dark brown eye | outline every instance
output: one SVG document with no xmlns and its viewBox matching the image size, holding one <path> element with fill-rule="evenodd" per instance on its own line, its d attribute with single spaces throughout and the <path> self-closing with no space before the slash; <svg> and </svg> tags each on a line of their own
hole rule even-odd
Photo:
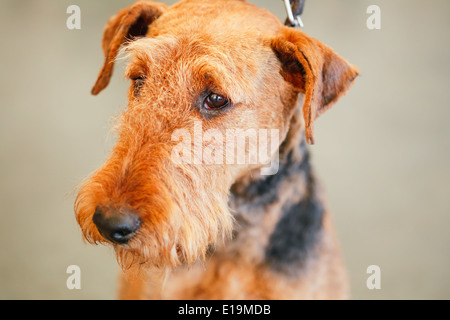
<svg viewBox="0 0 450 320">
<path fill-rule="evenodd" d="M 226 98 L 220 95 L 214 93 L 210 93 L 206 98 L 204 103 L 204 107 L 209 110 L 214 109 L 220 109 L 225 107 L 229 104 L 229 100 Z"/>
<path fill-rule="evenodd" d="M 146 78 L 144 74 L 143 76 L 141 76 L 133 78 L 132 79 L 134 87 L 134 91 L 135 95 L 138 95 L 140 90 L 143 86 L 145 84 L 145 80 Z"/>
</svg>

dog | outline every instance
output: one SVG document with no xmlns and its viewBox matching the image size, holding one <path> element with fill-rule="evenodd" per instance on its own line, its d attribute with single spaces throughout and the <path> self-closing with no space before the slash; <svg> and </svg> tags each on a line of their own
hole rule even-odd
<svg viewBox="0 0 450 320">
<path fill-rule="evenodd" d="M 299 30 L 285 26 L 270 12 L 241 0 L 183 0 L 171 6 L 151 1 L 139 1 L 120 11 L 109 20 L 104 31 L 102 44 L 105 60 L 92 91 L 95 96 L 107 88 L 117 56 L 124 56 L 129 62 L 125 74 L 131 83 L 128 93 L 128 105 L 117 124 L 118 140 L 106 162 L 81 185 L 75 203 L 75 214 L 86 242 L 113 245 L 122 271 L 119 299 L 344 299 L 349 297 L 348 278 L 330 214 L 309 160 L 308 145 L 314 143 L 313 122 L 346 93 L 358 75 L 358 70 L 327 46 Z M 270 132 L 274 133 L 267 141 L 276 148 L 265 148 L 268 161 L 238 161 L 237 152 L 241 151 L 248 160 Z"/>
</svg>

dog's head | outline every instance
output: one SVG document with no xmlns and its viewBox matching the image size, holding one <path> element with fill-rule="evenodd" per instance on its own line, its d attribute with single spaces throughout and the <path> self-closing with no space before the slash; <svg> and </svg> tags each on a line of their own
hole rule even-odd
<svg viewBox="0 0 450 320">
<path fill-rule="evenodd" d="M 118 126 L 118 141 L 106 163 L 83 184 L 75 204 L 77 219 L 88 242 L 112 242 L 122 265 L 150 263 L 159 266 L 173 266 L 183 263 L 191 263 L 204 256 L 209 245 L 230 234 L 234 222 L 227 204 L 230 187 L 235 180 L 265 166 L 254 154 L 270 159 L 277 156 L 277 148 L 287 136 L 291 119 L 297 109 L 297 96 L 303 95 L 302 111 L 307 142 L 313 143 L 313 121 L 344 94 L 357 75 L 356 69 L 322 43 L 298 30 L 286 27 L 271 13 L 240 0 L 184 0 L 170 7 L 151 1 L 140 1 L 114 15 L 106 26 L 102 43 L 105 61 L 91 93 L 98 94 L 107 86 L 112 75 L 114 63 L 122 47 L 129 62 L 125 75 L 132 81 L 128 94 L 129 103 Z M 272 147 L 259 149 L 268 136 Z M 238 157 L 242 148 L 243 158 Z"/>
</svg>

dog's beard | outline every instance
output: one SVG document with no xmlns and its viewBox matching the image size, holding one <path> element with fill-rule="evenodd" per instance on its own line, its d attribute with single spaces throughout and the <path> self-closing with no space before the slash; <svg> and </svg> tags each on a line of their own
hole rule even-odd
<svg viewBox="0 0 450 320">
<path fill-rule="evenodd" d="M 187 165 L 182 168 L 172 168 L 170 175 L 156 177 L 148 187 L 144 184 L 130 194 L 136 199 L 127 199 L 127 195 L 121 195 L 121 200 L 114 200 L 123 203 L 127 202 L 131 210 L 138 213 L 142 221 L 141 227 L 131 239 L 125 244 L 119 245 L 113 244 L 119 264 L 123 270 L 130 270 L 136 268 L 172 268 L 184 264 L 191 265 L 200 259 L 204 259 L 209 248 L 230 238 L 234 221 L 228 207 L 228 195 L 225 191 L 227 186 L 217 187 L 214 193 L 210 192 L 214 184 L 206 182 L 205 175 L 211 177 L 211 173 L 203 173 L 201 166 Z M 109 244 L 99 233 L 92 221 L 92 215 L 100 201 L 114 201 L 104 194 L 108 182 L 99 180 L 105 175 L 100 171 L 82 187 L 77 198 L 75 208 L 77 219 L 82 229 L 85 240 L 94 244 L 100 243 Z M 155 181 L 161 181 L 160 185 L 154 187 Z M 218 190 L 223 189 L 222 195 Z M 106 176 L 115 176 L 110 173 Z M 160 170 L 164 173 L 168 170 Z"/>
<path fill-rule="evenodd" d="M 186 212 L 181 211 L 177 206 L 171 213 L 171 219 L 154 227 L 148 227 L 144 226 L 126 245 L 116 245 L 114 246 L 118 262 L 123 270 L 127 270 L 136 268 L 172 268 L 184 264 L 191 265 L 198 260 L 204 260 L 209 247 L 214 246 L 219 242 L 222 242 L 230 236 L 233 220 L 226 205 L 216 203 L 212 209 L 210 206 L 192 211 Z M 202 215 L 209 212 L 208 216 Z M 213 219 L 210 215 L 214 215 Z"/>
</svg>

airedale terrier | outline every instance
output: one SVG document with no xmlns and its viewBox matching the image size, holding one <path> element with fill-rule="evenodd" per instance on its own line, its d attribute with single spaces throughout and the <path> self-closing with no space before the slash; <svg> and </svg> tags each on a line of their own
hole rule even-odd
<svg viewBox="0 0 450 320">
<path fill-rule="evenodd" d="M 316 118 L 335 103 L 348 89 L 358 74 L 358 70 L 324 44 L 296 29 L 284 26 L 272 13 L 241 0 L 184 0 L 172 6 L 150 1 L 140 1 L 118 12 L 106 25 L 102 43 L 105 61 L 92 92 L 95 96 L 108 85 L 118 55 L 129 59 L 126 75 L 131 81 L 128 97 L 129 103 L 117 126 L 118 140 L 108 160 L 81 187 L 75 203 L 76 218 L 87 242 L 111 244 L 123 269 L 119 297 L 123 299 L 339 299 L 348 297 L 348 280 L 332 223 L 309 161 L 307 144 L 314 144 L 313 123 Z M 278 133 L 269 139 L 277 148 L 266 148 L 270 162 L 237 161 L 238 147 L 227 148 L 230 142 L 243 142 L 245 160 L 251 159 L 255 144 L 262 145 L 262 134 Z M 263 172 L 269 162 L 273 164 L 273 173 Z M 228 132 L 233 130 L 241 133 L 229 138 Z M 252 140 L 251 132 L 258 133 L 257 140 Z"/>
</svg>

